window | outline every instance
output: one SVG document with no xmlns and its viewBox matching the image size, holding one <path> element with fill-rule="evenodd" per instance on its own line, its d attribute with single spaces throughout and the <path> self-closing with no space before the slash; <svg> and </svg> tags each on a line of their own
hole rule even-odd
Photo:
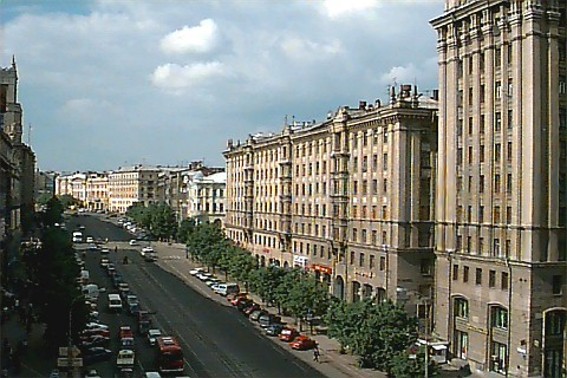
<svg viewBox="0 0 567 378">
<path fill-rule="evenodd" d="M 469 135 L 473 134 L 473 117 L 469 117 L 468 122 L 468 133 Z"/>
<path fill-rule="evenodd" d="M 502 86 L 500 81 L 497 81 L 495 84 L 495 97 L 496 99 L 500 99 L 501 98 L 502 90 Z"/>
<path fill-rule="evenodd" d="M 501 179 L 499 174 L 496 174 L 494 177 L 494 192 L 496 193 L 500 193 L 501 189 Z"/>
<path fill-rule="evenodd" d="M 507 127 L 508 129 L 512 129 L 513 127 L 513 110 L 508 110 Z"/>
<path fill-rule="evenodd" d="M 458 280 L 459 272 L 459 265 L 455 264 L 453 266 L 452 279 L 454 280 Z"/>
<path fill-rule="evenodd" d="M 485 128 L 485 115 L 481 115 L 480 120 L 480 122 L 479 131 L 481 135 L 484 134 Z"/>
<path fill-rule="evenodd" d="M 375 171 L 377 170 L 378 164 L 378 155 L 376 154 L 374 154 L 372 158 L 372 170 Z"/>
<path fill-rule="evenodd" d="M 512 142 L 507 142 L 507 161 L 510 162 L 512 161 Z"/>
<path fill-rule="evenodd" d="M 388 154 L 386 153 L 384 153 L 383 158 L 383 169 L 385 172 L 388 168 Z"/>
<path fill-rule="evenodd" d="M 483 83 L 480 87 L 480 100 L 481 104 L 485 102 L 485 86 Z"/>
<path fill-rule="evenodd" d="M 491 308 L 491 323 L 492 327 L 494 327 L 502 329 L 507 329 L 508 327 L 508 312 L 505 308 L 496 306 L 495 306 Z"/>
<path fill-rule="evenodd" d="M 468 266 L 464 266 L 463 269 L 463 282 L 466 283 L 469 281 L 469 268 Z"/>
<path fill-rule="evenodd" d="M 365 255 L 364 253 L 360 253 L 359 256 L 359 265 L 360 267 L 364 267 L 365 261 Z"/>
<path fill-rule="evenodd" d="M 489 287 L 491 288 L 495 287 L 496 277 L 496 271 L 492 270 L 490 270 L 489 273 Z"/>
<path fill-rule="evenodd" d="M 562 293 L 563 280 L 563 276 L 561 275 L 554 275 L 552 278 L 552 293 L 555 295 L 561 295 Z"/>
<path fill-rule="evenodd" d="M 375 257 L 374 255 L 370 255 L 369 260 L 369 267 L 370 269 L 374 269 L 375 267 Z"/>
<path fill-rule="evenodd" d="M 375 178 L 373 181 L 372 179 L 372 194 L 374 195 L 378 194 L 378 182 Z"/>
<path fill-rule="evenodd" d="M 381 256 L 380 258 L 379 267 L 380 271 L 384 271 L 385 269 L 385 264 L 386 262 L 385 257 Z"/>
<path fill-rule="evenodd" d="M 501 217 L 500 206 L 495 206 L 494 209 L 493 218 L 493 222 L 497 224 L 501 222 Z"/>
<path fill-rule="evenodd" d="M 475 284 L 478 285 L 482 285 L 482 269 L 480 268 L 476 268 L 475 275 Z"/>
<path fill-rule="evenodd" d="M 431 260 L 427 259 L 421 259 L 420 266 L 420 271 L 423 276 L 431 276 L 432 272 L 432 265 Z"/>
<path fill-rule="evenodd" d="M 479 207 L 478 218 L 478 222 L 481 223 L 485 222 L 484 221 L 484 206 L 482 205 L 480 206 Z"/>
<path fill-rule="evenodd" d="M 480 175 L 479 178 L 479 193 L 484 193 L 484 185 L 485 187 L 484 179 L 484 175 Z"/>
<path fill-rule="evenodd" d="M 350 265 L 354 265 L 355 259 L 355 253 L 356 252 L 352 251 L 350 253 Z"/>
<path fill-rule="evenodd" d="M 485 150 L 484 145 L 480 145 L 479 158 L 479 162 L 481 163 L 485 162 L 484 161 Z"/>
<path fill-rule="evenodd" d="M 494 128 L 496 132 L 500 131 L 501 129 L 501 125 L 502 121 L 501 112 L 495 112 L 494 121 Z"/>
<path fill-rule="evenodd" d="M 375 230 L 373 230 L 371 234 L 371 241 L 372 245 L 377 245 L 377 231 Z"/>
<path fill-rule="evenodd" d="M 504 290 L 508 290 L 508 279 L 509 281 L 508 273 L 506 272 L 502 272 L 501 275 L 501 289 Z"/>
<path fill-rule="evenodd" d="M 358 231 L 355 227 L 352 231 L 352 238 L 354 242 L 357 242 L 358 240 Z"/>
<path fill-rule="evenodd" d="M 467 300 L 463 298 L 455 298 L 455 306 L 454 310 L 455 312 L 455 316 L 461 318 L 468 319 L 469 315 L 469 305 Z"/>
<path fill-rule="evenodd" d="M 496 163 L 500 162 L 501 154 L 501 145 L 500 143 L 496 143 L 494 147 L 494 160 Z"/>
<path fill-rule="evenodd" d="M 354 181 L 353 184 L 353 194 L 356 195 L 358 194 L 358 181 Z"/>
</svg>

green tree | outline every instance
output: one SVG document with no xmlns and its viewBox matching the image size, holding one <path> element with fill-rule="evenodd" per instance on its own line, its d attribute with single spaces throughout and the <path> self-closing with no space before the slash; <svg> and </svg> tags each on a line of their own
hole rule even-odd
<svg viewBox="0 0 567 378">
<path fill-rule="evenodd" d="M 65 194 L 58 197 L 58 199 L 63 207 L 63 209 L 66 209 L 74 205 L 79 205 L 79 202 L 81 202 L 70 195 Z"/>
<path fill-rule="evenodd" d="M 46 208 L 42 216 L 42 221 L 45 226 L 52 226 L 56 223 L 63 223 L 63 217 L 64 207 L 60 200 L 54 196 L 46 203 Z"/>
<path fill-rule="evenodd" d="M 248 291 L 252 275 L 256 268 L 256 260 L 249 252 L 234 246 L 229 249 L 229 253 L 231 253 L 231 257 L 230 264 L 228 271 L 230 275 L 236 279 L 237 281 L 245 284 L 246 291 Z"/>
<path fill-rule="evenodd" d="M 195 229 L 196 225 L 195 220 L 192 218 L 188 218 L 183 220 L 182 221 L 177 230 L 177 240 L 182 243 L 187 243 L 192 234 Z"/>
<path fill-rule="evenodd" d="M 41 206 L 44 205 L 46 205 L 53 196 L 51 193 L 43 193 L 39 195 L 38 195 L 36 199 L 36 203 Z"/>
<path fill-rule="evenodd" d="M 33 287 L 31 297 L 41 321 L 46 324 L 45 338 L 51 347 L 67 345 L 68 316 L 72 303 L 73 325 L 72 335 L 76 339 L 78 333 L 86 324 L 87 311 L 76 280 L 79 275 L 80 269 L 75 259 L 72 245 L 69 234 L 65 230 L 55 227 L 50 227 L 43 231 L 41 248 L 27 250 L 23 259 L 28 275 Z"/>
<path fill-rule="evenodd" d="M 417 339 L 417 320 L 409 315 L 400 307 L 390 301 L 381 303 L 377 305 L 367 298 L 366 300 L 348 304 L 333 302 L 328 311 L 326 318 L 329 325 L 329 335 L 335 338 L 344 346 L 348 346 L 353 353 L 357 355 L 361 366 L 371 367 L 387 372 L 391 372 L 393 359 L 398 353 L 405 352 Z"/>
<path fill-rule="evenodd" d="M 291 282 L 291 288 L 285 301 L 285 306 L 293 316 L 297 318 L 301 322 L 307 319 L 307 315 L 318 316 L 325 314 L 330 301 L 327 289 L 323 287 L 321 283 L 316 280 L 314 276 L 301 272 L 299 275 L 299 280 L 295 279 L 287 282 Z"/>
<path fill-rule="evenodd" d="M 157 204 L 153 204 L 148 208 L 150 219 L 149 229 L 152 235 L 161 240 L 169 240 L 176 235 L 177 229 L 177 219 L 175 213 L 171 207 L 164 202 Z"/>
<path fill-rule="evenodd" d="M 277 299 L 276 294 L 278 286 L 282 284 L 286 272 L 282 269 L 272 266 L 263 267 L 254 271 L 252 275 L 253 289 L 263 300 L 269 304 L 277 303 Z"/>
<path fill-rule="evenodd" d="M 411 378 L 424 376 L 425 366 L 425 347 L 422 346 L 417 354 L 411 357 L 408 352 L 404 351 L 396 353 L 391 361 L 389 375 L 396 378 Z M 437 368 L 432 359 L 429 360 L 428 375 L 431 377 L 437 374 Z"/>
</svg>

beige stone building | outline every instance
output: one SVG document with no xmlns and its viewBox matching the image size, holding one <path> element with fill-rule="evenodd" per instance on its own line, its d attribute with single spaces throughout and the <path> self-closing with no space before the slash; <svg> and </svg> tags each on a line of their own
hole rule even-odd
<svg viewBox="0 0 567 378">
<path fill-rule="evenodd" d="M 487 376 L 498 375 L 518 377 L 566 377 L 567 253 L 566 231 L 567 217 L 567 132 L 566 1 L 520 0 L 504 1 L 446 0 L 445 13 L 431 22 L 438 34 L 439 74 L 440 81 L 439 146 L 436 204 L 436 277 L 435 332 L 441 338 L 449 342 L 452 355 L 469 362 L 472 370 Z"/>
<path fill-rule="evenodd" d="M 124 214 L 130 206 L 138 202 L 143 203 L 146 207 L 153 203 L 159 202 L 158 193 L 158 176 L 161 168 L 139 165 L 131 167 L 120 168 L 109 173 L 109 185 L 108 189 L 109 201 L 109 211 Z"/>
<path fill-rule="evenodd" d="M 109 194 L 109 177 L 107 173 L 100 173 L 92 172 L 87 174 L 86 183 L 86 196 L 85 207 L 90 211 L 106 211 L 109 207 L 109 203 L 110 199 Z"/>
<path fill-rule="evenodd" d="M 410 313 L 415 313 L 417 304 L 429 305 L 434 273 L 434 258 L 432 249 L 433 215 L 432 190 L 436 150 L 436 102 L 417 95 L 415 87 L 403 85 L 398 95 L 393 87 L 389 105 L 381 106 L 379 102 L 371 104 L 361 101 L 358 108 L 342 107 L 321 123 L 310 122 L 287 124 L 279 134 L 252 135 L 243 143 L 230 141 L 224 154 L 227 164 L 227 207 L 226 234 L 254 254 L 262 265 L 299 266 L 310 270 L 330 287 L 330 291 L 337 297 L 353 302 L 367 296 L 382 299 L 387 297 L 404 304 Z"/>
<path fill-rule="evenodd" d="M 55 194 L 59 196 L 63 195 L 67 195 L 72 197 L 80 202 L 80 206 L 84 206 L 87 200 L 87 173 L 81 173 L 77 172 L 72 174 L 67 175 L 57 176 L 55 182 Z"/>
<path fill-rule="evenodd" d="M 205 176 L 200 170 L 188 180 L 185 187 L 187 217 L 195 219 L 198 223 L 209 222 L 224 226 L 226 213 L 226 172 L 219 172 Z"/>
</svg>

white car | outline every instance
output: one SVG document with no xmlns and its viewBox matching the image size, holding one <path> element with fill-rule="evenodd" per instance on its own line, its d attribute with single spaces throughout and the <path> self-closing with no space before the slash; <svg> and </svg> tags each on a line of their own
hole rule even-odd
<svg viewBox="0 0 567 378">
<path fill-rule="evenodd" d="M 132 246 L 137 246 L 138 244 L 138 242 L 134 239 L 133 239 L 129 241 L 129 245 Z"/>
<path fill-rule="evenodd" d="M 145 256 L 146 253 L 153 253 L 155 252 L 153 248 L 149 246 L 145 246 L 147 247 L 142 248 L 141 253 L 140 251 L 141 256 Z"/>
<path fill-rule="evenodd" d="M 216 284 L 220 283 L 220 280 L 217 278 L 211 277 L 205 281 L 206 285 L 211 287 Z"/>
<path fill-rule="evenodd" d="M 201 267 L 200 268 L 196 268 L 192 270 L 191 269 L 189 273 L 194 276 L 195 276 L 200 273 L 204 271 L 202 270 L 206 269 Z"/>
<path fill-rule="evenodd" d="M 85 329 L 109 329 L 109 326 L 101 323 L 94 322 L 90 322 L 85 325 Z"/>
<path fill-rule="evenodd" d="M 160 337 L 162 334 L 160 330 L 158 329 L 149 329 L 147 335 L 148 340 L 150 345 L 155 345 L 158 337 Z"/>
<path fill-rule="evenodd" d="M 202 281 L 205 281 L 209 279 L 212 275 L 211 273 L 206 273 L 200 272 L 202 273 L 199 273 L 195 276 L 198 278 Z"/>
</svg>

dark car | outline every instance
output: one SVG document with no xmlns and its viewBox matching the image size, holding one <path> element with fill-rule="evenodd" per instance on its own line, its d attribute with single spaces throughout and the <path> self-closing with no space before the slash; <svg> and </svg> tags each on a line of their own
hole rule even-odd
<svg viewBox="0 0 567 378">
<path fill-rule="evenodd" d="M 279 336 L 284 327 L 282 324 L 272 324 L 265 328 L 266 335 L 271 336 Z"/>
<path fill-rule="evenodd" d="M 87 338 L 83 338 L 79 345 L 79 349 L 84 350 L 89 349 L 95 347 L 104 347 L 109 345 L 110 343 L 110 338 L 108 337 L 103 336 L 99 335 L 95 335 Z"/>
<path fill-rule="evenodd" d="M 249 314 L 249 319 L 253 321 L 258 321 L 260 317 L 268 313 L 263 310 L 256 310 Z"/>
<path fill-rule="evenodd" d="M 262 314 L 258 319 L 258 321 L 261 327 L 265 328 L 271 325 L 281 323 L 281 317 L 271 314 Z"/>
<path fill-rule="evenodd" d="M 83 359 L 83 365 L 88 365 L 103 361 L 106 361 L 112 358 L 112 351 L 103 347 L 94 347 L 83 350 L 81 354 Z"/>
<path fill-rule="evenodd" d="M 237 301 L 235 305 L 235 306 L 238 310 L 242 311 L 253 304 L 253 301 L 250 299 L 244 298 L 242 299 Z"/>
<path fill-rule="evenodd" d="M 253 303 L 253 304 L 243 310 L 243 313 L 247 316 L 248 316 L 253 312 L 261 309 L 260 305 L 256 303 Z"/>
<path fill-rule="evenodd" d="M 80 335 L 82 338 L 87 339 L 96 335 L 106 337 L 110 337 L 110 330 L 107 328 L 94 328 L 92 329 L 86 329 L 82 331 Z"/>
</svg>

